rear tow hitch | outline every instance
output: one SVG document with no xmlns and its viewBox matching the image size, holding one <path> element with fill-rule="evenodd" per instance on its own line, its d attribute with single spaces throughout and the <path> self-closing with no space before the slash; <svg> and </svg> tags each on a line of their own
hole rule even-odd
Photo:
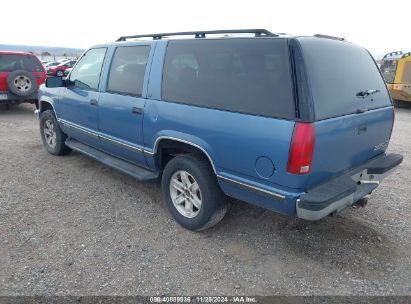
<svg viewBox="0 0 411 304">
<path fill-rule="evenodd" d="M 368 201 L 370 197 L 370 195 L 367 195 L 365 196 L 356 202 L 352 205 L 354 208 L 359 207 L 365 207 L 368 203 Z"/>
</svg>

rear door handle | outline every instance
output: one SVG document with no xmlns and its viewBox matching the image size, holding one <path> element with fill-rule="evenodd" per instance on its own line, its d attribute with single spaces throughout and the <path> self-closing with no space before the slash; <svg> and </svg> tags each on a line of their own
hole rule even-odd
<svg viewBox="0 0 411 304">
<path fill-rule="evenodd" d="M 359 135 L 366 132 L 367 130 L 367 125 L 365 124 L 360 126 L 359 125 L 358 131 L 358 135 Z"/>
<path fill-rule="evenodd" d="M 136 115 L 140 115 L 143 114 L 143 110 L 142 108 L 134 107 L 132 109 L 132 113 Z"/>
<path fill-rule="evenodd" d="M 95 106 L 96 104 L 97 106 L 98 102 L 96 99 L 91 99 L 90 102 L 90 104 Z"/>
</svg>

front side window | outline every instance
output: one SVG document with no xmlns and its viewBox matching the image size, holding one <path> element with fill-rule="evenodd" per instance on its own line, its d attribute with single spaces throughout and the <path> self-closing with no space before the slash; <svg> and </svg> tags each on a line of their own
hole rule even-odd
<svg viewBox="0 0 411 304">
<path fill-rule="evenodd" d="M 386 82 L 389 83 L 394 83 L 395 76 L 397 67 L 398 60 L 384 60 L 380 68 Z"/>
<path fill-rule="evenodd" d="M 119 47 L 116 49 L 110 69 L 107 90 L 108 92 L 136 96 L 141 96 L 143 88 L 145 71 L 150 50 L 150 46 L 128 46 L 124 47 Z"/>
<path fill-rule="evenodd" d="M 83 55 L 78 63 L 72 71 L 71 71 L 69 80 L 71 84 L 77 87 L 87 90 L 97 90 L 99 85 L 100 76 L 105 55 L 106 51 L 106 48 L 98 48 L 94 49 L 91 49 Z"/>
<path fill-rule="evenodd" d="M 295 118 L 294 101 L 287 43 L 285 39 L 254 39 L 240 38 L 236 39 L 192 40 L 170 41 L 167 50 L 163 72 L 162 95 L 163 100 L 228 111 L 257 115 L 290 119 Z"/>
</svg>

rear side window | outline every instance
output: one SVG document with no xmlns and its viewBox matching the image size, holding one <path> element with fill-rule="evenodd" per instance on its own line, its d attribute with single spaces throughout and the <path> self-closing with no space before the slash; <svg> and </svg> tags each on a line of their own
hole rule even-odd
<svg viewBox="0 0 411 304">
<path fill-rule="evenodd" d="M 285 39 L 241 39 L 207 40 L 197 40 L 170 41 L 167 50 L 164 67 L 162 87 L 162 99 L 175 102 L 229 111 L 281 118 L 291 119 L 295 117 L 292 83 L 288 57 L 288 47 Z"/>
<path fill-rule="evenodd" d="M 383 79 L 371 55 L 364 49 L 350 43 L 326 39 L 305 37 L 298 39 L 301 45 L 305 64 L 307 71 L 313 99 L 316 119 L 323 119 L 355 113 L 359 110 L 368 110 L 391 105 L 390 98 Z M 378 90 L 378 92 L 364 98 L 356 95 L 367 90 Z"/>
<path fill-rule="evenodd" d="M 405 83 L 411 84 L 411 61 L 404 63 L 404 70 L 402 78 L 402 82 Z"/>
<path fill-rule="evenodd" d="M 28 55 L 21 55 L 5 54 L 0 56 L 0 72 L 11 72 L 17 70 L 25 70 L 31 72 L 43 72 L 44 70 L 41 63 L 36 57 Z"/>
<path fill-rule="evenodd" d="M 107 91 L 114 93 L 124 94 L 128 95 L 141 96 L 143 88 L 145 71 L 150 50 L 150 46 L 128 46 L 126 47 L 118 47 L 115 52 L 110 69 Z"/>
</svg>

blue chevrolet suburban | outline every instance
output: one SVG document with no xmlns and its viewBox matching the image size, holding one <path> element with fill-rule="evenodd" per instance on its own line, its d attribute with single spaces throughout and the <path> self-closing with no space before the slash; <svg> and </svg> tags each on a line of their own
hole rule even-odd
<svg viewBox="0 0 411 304">
<path fill-rule="evenodd" d="M 310 37 L 280 35 L 261 29 L 152 34 L 120 37 L 116 42 L 94 46 L 84 53 L 67 78 L 50 77 L 39 91 L 39 106 L 36 112 L 39 116 L 41 137 L 46 150 L 53 155 L 63 155 L 75 150 L 142 181 L 161 180 L 165 204 L 176 221 L 185 228 L 197 231 L 211 227 L 222 219 L 227 209 L 226 195 L 281 213 L 309 220 L 318 220 L 355 204 L 364 206 L 382 179 L 392 172 L 402 161 L 402 155 L 385 153 L 393 130 L 394 114 L 392 102 L 381 74 L 369 52 L 363 48 L 334 37 L 318 35 Z"/>
</svg>

